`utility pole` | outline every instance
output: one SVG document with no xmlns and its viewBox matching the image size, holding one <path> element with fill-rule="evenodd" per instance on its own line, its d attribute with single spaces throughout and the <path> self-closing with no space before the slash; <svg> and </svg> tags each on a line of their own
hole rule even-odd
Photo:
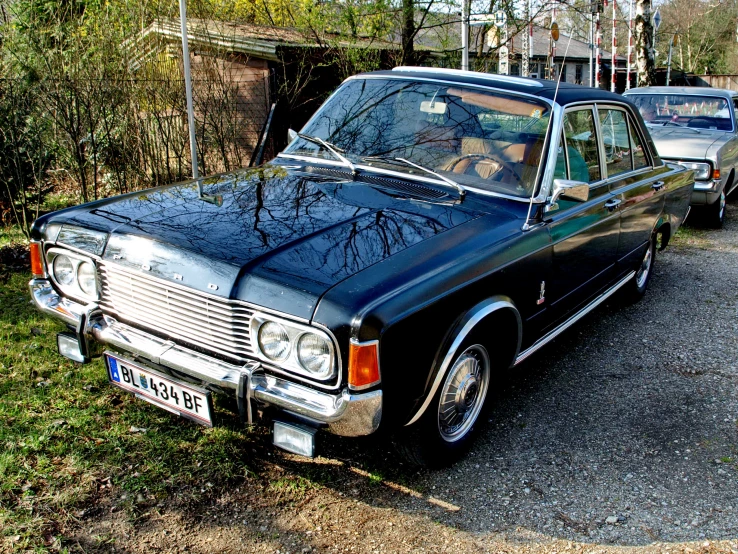
<svg viewBox="0 0 738 554">
<path fill-rule="evenodd" d="M 600 19 L 600 14 L 603 8 L 602 0 L 595 0 L 597 11 L 595 15 L 595 73 L 594 86 L 598 88 L 600 87 L 602 69 L 601 68 L 601 45 L 602 39 Z"/>
<path fill-rule="evenodd" d="M 469 71 L 469 0 L 462 0 L 461 31 L 462 52 L 461 69 Z"/>
<path fill-rule="evenodd" d="M 626 83 L 626 90 L 629 90 L 630 88 L 632 65 L 633 37 L 633 0 L 629 0 L 629 8 L 628 31 L 628 41 L 627 60 Z"/>
<path fill-rule="evenodd" d="M 678 35 L 674 34 L 671 41 L 669 46 L 667 66 L 666 86 L 670 86 L 670 79 L 672 60 L 672 55 L 673 47 L 676 43 Z"/>
<path fill-rule="evenodd" d="M 186 0 L 179 0 L 182 40 L 183 58 L 183 62 L 189 129 L 190 147 L 193 179 L 199 179 L 199 174 L 198 161 L 196 145 L 196 134 L 194 113 L 189 49 L 188 44 Z M 202 184 L 198 181 L 200 194 L 202 197 Z"/>
<path fill-rule="evenodd" d="M 524 20 L 526 23 L 526 27 L 523 31 L 522 36 L 521 55 L 522 59 L 521 68 L 521 76 L 528 77 L 530 73 L 530 42 L 532 38 L 529 33 L 530 9 L 530 0 L 525 0 L 524 11 Z"/>
<path fill-rule="evenodd" d="M 616 23 L 617 19 L 616 8 L 616 0 L 612 0 L 612 39 L 611 62 L 611 92 L 616 92 L 617 74 L 617 57 L 616 53 L 617 47 L 617 40 L 616 36 L 617 28 Z"/>
</svg>

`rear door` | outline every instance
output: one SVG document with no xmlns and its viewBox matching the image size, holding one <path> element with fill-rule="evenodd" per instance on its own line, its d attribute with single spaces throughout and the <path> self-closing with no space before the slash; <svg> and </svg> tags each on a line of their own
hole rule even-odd
<svg viewBox="0 0 738 554">
<path fill-rule="evenodd" d="M 662 213 L 666 188 L 666 181 L 658 176 L 662 169 L 655 171 L 648 150 L 644 146 L 645 142 L 633 117 L 624 107 L 617 106 L 597 105 L 605 153 L 605 169 L 610 190 L 619 206 L 620 214 L 620 233 L 617 251 L 618 273 L 625 273 L 633 269 L 642 258 L 658 219 Z"/>
<path fill-rule="evenodd" d="M 552 277 L 547 289 L 551 325 L 561 320 L 605 287 L 614 277 L 620 227 L 618 210 L 614 195 L 610 193 L 602 162 L 603 154 L 599 130 L 599 123 L 594 106 L 590 105 L 568 109 L 564 116 L 563 133 L 559 140 L 559 159 L 556 165 L 555 178 L 565 178 L 589 183 L 590 189 L 589 200 L 583 203 L 562 198 L 558 200 L 558 207 L 548 212 L 546 218 L 553 243 L 553 266 Z"/>
</svg>

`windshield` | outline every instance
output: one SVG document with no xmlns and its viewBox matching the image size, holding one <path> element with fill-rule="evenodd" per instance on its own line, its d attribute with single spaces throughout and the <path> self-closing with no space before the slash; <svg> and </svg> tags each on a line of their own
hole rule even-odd
<svg viewBox="0 0 738 554">
<path fill-rule="evenodd" d="M 733 123 L 730 115 L 733 107 L 725 98 L 701 95 L 683 94 L 634 94 L 627 97 L 635 103 L 646 123 L 653 125 L 668 125 L 675 124 L 692 128 L 726 131 L 733 131 Z"/>
<path fill-rule="evenodd" d="M 495 92 L 456 86 L 391 79 L 354 79 L 344 84 L 326 103 L 302 131 L 302 135 L 316 137 L 340 149 L 344 157 L 356 164 L 418 175 L 423 173 L 409 164 L 396 162 L 396 158 L 403 158 L 446 177 L 465 187 L 529 198 L 533 193 L 550 114 L 550 107 L 541 101 Z M 285 154 L 302 155 L 336 161 L 336 156 L 325 145 L 298 136 L 285 150 Z"/>
</svg>

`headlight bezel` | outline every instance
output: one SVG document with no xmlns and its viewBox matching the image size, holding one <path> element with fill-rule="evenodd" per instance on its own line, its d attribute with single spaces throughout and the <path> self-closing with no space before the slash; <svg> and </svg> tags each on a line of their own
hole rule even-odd
<svg viewBox="0 0 738 554">
<path fill-rule="evenodd" d="M 695 181 L 707 181 L 711 179 L 712 175 L 712 164 L 706 161 L 697 161 L 681 160 L 676 162 L 687 169 L 695 171 L 694 175 Z"/>
<path fill-rule="evenodd" d="M 71 298 L 76 301 L 86 304 L 99 300 L 100 290 L 100 283 L 95 260 L 87 256 L 82 255 L 74 251 L 65 248 L 53 247 L 46 251 L 45 255 L 47 268 L 49 267 L 48 276 L 61 293 Z M 86 263 L 90 264 L 94 271 L 94 294 L 90 294 L 84 291 L 80 283 L 79 276 L 79 268 Z M 57 278 L 55 261 L 62 256 L 65 257 L 72 263 L 72 279 L 71 283 L 66 284 L 62 282 Z"/>
<path fill-rule="evenodd" d="M 255 355 L 266 364 L 286 372 L 317 383 L 325 385 L 336 378 L 340 364 L 338 351 L 333 338 L 326 332 L 314 326 L 306 325 L 268 314 L 258 312 L 253 315 L 250 325 L 250 333 Z M 311 371 L 302 364 L 298 355 L 298 345 L 301 339 L 307 334 L 313 334 L 326 342 L 330 352 L 330 366 L 328 370 L 318 373 Z M 289 341 L 288 352 L 283 360 L 273 360 L 263 352 L 259 340 L 261 327 L 268 323 L 277 323 L 285 330 Z"/>
</svg>

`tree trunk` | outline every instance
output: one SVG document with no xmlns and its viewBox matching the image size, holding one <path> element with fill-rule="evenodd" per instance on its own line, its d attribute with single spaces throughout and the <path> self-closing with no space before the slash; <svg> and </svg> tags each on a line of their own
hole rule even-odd
<svg viewBox="0 0 738 554">
<path fill-rule="evenodd" d="M 637 82 L 637 87 L 649 86 L 655 84 L 655 77 L 652 39 L 653 33 L 651 18 L 651 10 L 649 0 L 636 0 L 636 15 L 634 23 L 634 32 L 636 56 Z"/>
<path fill-rule="evenodd" d="M 414 0 L 402 0 L 402 65 L 412 65 L 414 60 L 415 11 L 414 8 Z"/>
</svg>

